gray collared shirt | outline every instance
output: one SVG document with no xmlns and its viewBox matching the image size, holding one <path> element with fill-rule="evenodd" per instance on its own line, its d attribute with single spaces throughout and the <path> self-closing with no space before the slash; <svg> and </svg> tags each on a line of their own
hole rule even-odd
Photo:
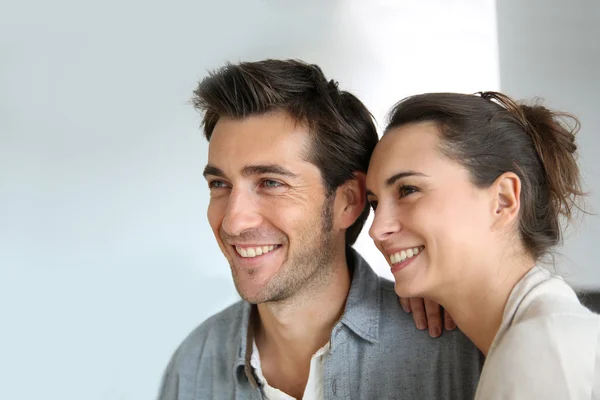
<svg viewBox="0 0 600 400">
<path fill-rule="evenodd" d="M 352 282 L 343 316 L 332 330 L 329 351 L 324 360 L 324 399 L 473 399 L 484 358 L 461 331 L 444 332 L 440 338 L 430 338 L 427 332 L 416 330 L 411 317 L 401 309 L 392 282 L 377 276 L 362 257 L 351 248 L 348 253 L 348 261 L 353 273 Z M 249 399 L 262 399 L 262 394 L 250 365 L 253 325 L 256 314 L 255 307 L 246 302 L 240 301 L 205 321 L 188 336 L 174 354 L 165 372 L 159 396 L 159 400 Z"/>
</svg>

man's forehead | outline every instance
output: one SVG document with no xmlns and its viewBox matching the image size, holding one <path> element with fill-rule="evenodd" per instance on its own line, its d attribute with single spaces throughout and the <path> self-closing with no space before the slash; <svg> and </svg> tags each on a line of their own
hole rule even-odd
<svg viewBox="0 0 600 400">
<path fill-rule="evenodd" d="M 293 162 L 301 162 L 305 160 L 310 140 L 306 128 L 300 125 L 295 124 L 293 120 L 284 114 L 267 114 L 258 116 L 254 116 L 238 120 L 228 119 L 220 120 L 215 127 L 209 145 L 208 159 L 210 165 L 226 164 L 239 169 L 249 165 L 272 165 L 276 164 L 283 165 Z"/>
<path fill-rule="evenodd" d="M 220 136 L 224 134 L 231 135 L 244 135 L 260 137 L 275 136 L 284 136 L 287 134 L 308 135 L 309 129 L 305 123 L 299 122 L 288 113 L 284 111 L 271 111 L 261 114 L 255 114 L 242 118 L 233 118 L 225 116 L 219 118 L 214 127 L 212 135 Z"/>
</svg>

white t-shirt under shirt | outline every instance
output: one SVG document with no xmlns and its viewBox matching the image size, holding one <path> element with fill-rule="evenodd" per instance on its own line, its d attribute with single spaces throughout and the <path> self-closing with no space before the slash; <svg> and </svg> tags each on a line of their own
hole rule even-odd
<svg viewBox="0 0 600 400">
<path fill-rule="evenodd" d="M 575 293 L 562 279 L 539 267 L 535 267 L 525 275 L 513 289 L 506 305 L 501 326 L 491 345 L 477 389 L 476 400 L 513 399 L 575 400 L 600 399 L 600 317 L 581 305 Z"/>
<path fill-rule="evenodd" d="M 324 358 L 330 347 L 328 343 L 321 348 L 312 356 L 310 365 L 308 381 L 303 395 L 302 400 L 323 400 L 323 380 Z M 258 381 L 262 388 L 263 396 L 264 400 L 298 400 L 278 389 L 270 386 L 267 381 L 262 372 L 259 352 L 254 340 L 253 343 L 253 349 L 250 362 L 253 368 Z"/>
</svg>

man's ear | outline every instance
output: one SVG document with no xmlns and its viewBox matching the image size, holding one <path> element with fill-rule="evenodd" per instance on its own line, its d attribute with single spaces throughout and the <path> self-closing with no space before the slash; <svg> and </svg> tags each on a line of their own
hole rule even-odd
<svg viewBox="0 0 600 400">
<path fill-rule="evenodd" d="M 493 226 L 499 228 L 513 224 L 518 219 L 520 208 L 520 204 L 521 182 L 518 176 L 514 173 L 510 172 L 505 172 L 496 179 L 491 187 L 493 199 L 492 205 L 493 217 L 494 221 Z"/>
<path fill-rule="evenodd" d="M 346 229 L 352 225 L 359 217 L 363 211 L 366 203 L 366 174 L 363 172 L 354 172 L 354 178 L 347 181 L 337 189 L 335 204 L 335 213 L 340 229 Z"/>
</svg>

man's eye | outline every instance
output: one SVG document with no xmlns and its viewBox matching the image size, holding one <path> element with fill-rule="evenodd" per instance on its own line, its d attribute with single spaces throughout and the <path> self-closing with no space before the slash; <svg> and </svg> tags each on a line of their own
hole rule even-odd
<svg viewBox="0 0 600 400">
<path fill-rule="evenodd" d="M 227 184 L 225 182 L 217 180 L 215 180 L 209 182 L 209 188 L 212 189 L 219 189 L 226 188 L 227 186 Z"/>
<path fill-rule="evenodd" d="M 282 186 L 283 186 L 283 184 L 277 181 L 268 179 L 262 181 L 262 185 L 267 188 L 278 188 Z"/>
</svg>

